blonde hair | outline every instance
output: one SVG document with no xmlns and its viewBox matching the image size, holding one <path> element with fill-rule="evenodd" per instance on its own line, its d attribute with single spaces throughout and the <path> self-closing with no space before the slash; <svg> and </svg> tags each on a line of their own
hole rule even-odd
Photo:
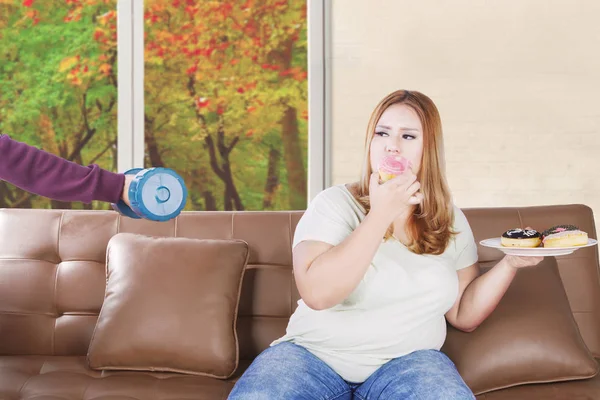
<svg viewBox="0 0 600 400">
<path fill-rule="evenodd" d="M 444 252 L 452 236 L 457 233 L 452 230 L 454 215 L 451 196 L 445 174 L 445 164 L 441 120 L 437 108 L 431 99 L 423 94 L 416 91 L 399 90 L 390 94 L 380 101 L 373 112 L 368 123 L 362 172 L 358 190 L 358 199 L 368 213 L 370 209 L 369 192 L 369 183 L 372 172 L 370 160 L 370 149 L 376 125 L 384 111 L 391 105 L 400 103 L 409 107 L 415 111 L 421 122 L 423 130 L 423 152 L 421 166 L 417 174 L 417 178 L 421 185 L 420 190 L 424 197 L 422 203 L 413 207 L 413 211 L 407 222 L 407 230 L 410 240 L 406 245 L 409 250 L 417 254 L 431 254 L 438 255 Z M 387 241 L 392 235 L 394 226 L 390 226 L 384 237 Z"/>
</svg>

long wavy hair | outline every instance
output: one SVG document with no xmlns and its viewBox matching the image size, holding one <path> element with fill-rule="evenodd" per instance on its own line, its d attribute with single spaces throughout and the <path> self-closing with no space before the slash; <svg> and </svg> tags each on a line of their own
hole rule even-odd
<svg viewBox="0 0 600 400">
<path fill-rule="evenodd" d="M 454 218 L 452 200 L 445 173 L 445 162 L 442 129 L 440 116 L 437 108 L 431 99 L 423 94 L 416 91 L 399 90 L 390 94 L 380 101 L 372 113 L 368 124 L 366 137 L 362 171 L 358 189 L 358 199 L 368 213 L 370 209 L 369 190 L 369 183 L 372 172 L 370 160 L 370 148 L 375 132 L 376 125 L 384 111 L 391 105 L 400 103 L 409 107 L 415 111 L 421 122 L 423 130 L 423 151 L 421 167 L 416 177 L 421 185 L 420 190 L 424 197 L 422 203 L 413 207 L 413 211 L 407 222 L 407 232 L 411 242 L 406 244 L 409 250 L 417 254 L 429 254 L 438 255 L 443 253 L 452 237 L 457 233 L 452 230 Z M 386 240 L 392 236 L 394 226 L 390 226 L 385 235 Z"/>
</svg>

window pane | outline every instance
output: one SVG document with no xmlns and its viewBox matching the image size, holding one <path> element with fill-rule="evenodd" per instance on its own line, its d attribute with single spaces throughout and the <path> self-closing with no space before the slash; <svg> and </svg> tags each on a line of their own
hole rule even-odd
<svg viewBox="0 0 600 400">
<path fill-rule="evenodd" d="M 12 137 L 83 165 L 95 163 L 108 170 L 117 171 L 117 87 L 116 0 L 91 0 L 71 2 L 62 0 L 0 0 L 0 103 L 0 131 Z M 43 208 L 107 208 L 109 204 L 95 203 L 88 205 L 77 203 L 64 203 L 29 194 L 5 182 L 0 182 L 0 207 Z"/>
<path fill-rule="evenodd" d="M 186 210 L 264 210 L 305 209 L 307 196 L 307 151 L 308 147 L 307 106 L 307 33 L 306 0 L 192 1 L 172 1 L 145 0 L 145 167 L 162 166 L 173 168 L 184 177 L 190 193 Z"/>
</svg>

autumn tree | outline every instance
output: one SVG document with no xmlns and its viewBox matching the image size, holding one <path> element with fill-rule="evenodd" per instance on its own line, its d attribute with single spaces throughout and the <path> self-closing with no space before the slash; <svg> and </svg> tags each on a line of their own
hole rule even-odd
<svg viewBox="0 0 600 400">
<path fill-rule="evenodd" d="M 2 0 L 0 4 L 0 49 L 0 130 L 19 140 L 35 145 L 69 160 L 82 164 L 98 163 L 104 168 L 116 170 L 116 127 L 117 81 L 115 73 L 116 55 L 116 0 L 65 0 L 24 1 Z M 0 188 L 0 207 L 38 207 L 71 208 L 71 203 L 52 202 L 23 192 L 3 182 Z M 95 207 L 107 207 L 96 203 Z"/>
<path fill-rule="evenodd" d="M 243 197 L 256 209 L 276 207 L 275 193 L 280 187 L 280 159 L 283 152 L 289 201 L 279 206 L 303 209 L 306 204 L 306 126 L 302 136 L 298 120 L 306 121 L 307 95 L 306 51 L 306 1 L 277 1 L 273 0 L 236 2 L 226 1 L 165 1 L 151 0 L 146 2 L 146 136 L 148 163 L 152 165 L 164 165 L 167 157 L 170 166 L 179 163 L 200 191 L 220 184 L 223 191 L 223 206 L 225 210 L 246 210 Z M 215 197 L 203 190 L 204 204 L 216 206 Z"/>
</svg>

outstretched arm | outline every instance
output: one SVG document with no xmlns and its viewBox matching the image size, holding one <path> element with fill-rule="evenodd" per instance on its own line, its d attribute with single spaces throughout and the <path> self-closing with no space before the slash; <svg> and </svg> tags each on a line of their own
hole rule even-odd
<svg viewBox="0 0 600 400">
<path fill-rule="evenodd" d="M 483 275 L 479 275 L 479 267 L 478 263 L 458 271 L 459 285 L 459 295 L 454 305 L 446 314 L 446 320 L 456 328 L 470 333 L 479 326 L 495 309 L 509 287 L 519 268 L 534 266 L 541 262 L 544 257 L 522 257 L 510 255 L 506 255 L 496 265 Z"/>
<path fill-rule="evenodd" d="M 94 200 L 116 203 L 121 199 L 125 183 L 125 176 L 105 170 L 94 164 L 87 166 L 83 166 L 21 142 L 16 141 L 5 135 L 0 134 L 0 178 L 26 191 L 56 200 L 63 201 L 77 201 L 88 203 Z"/>
</svg>

